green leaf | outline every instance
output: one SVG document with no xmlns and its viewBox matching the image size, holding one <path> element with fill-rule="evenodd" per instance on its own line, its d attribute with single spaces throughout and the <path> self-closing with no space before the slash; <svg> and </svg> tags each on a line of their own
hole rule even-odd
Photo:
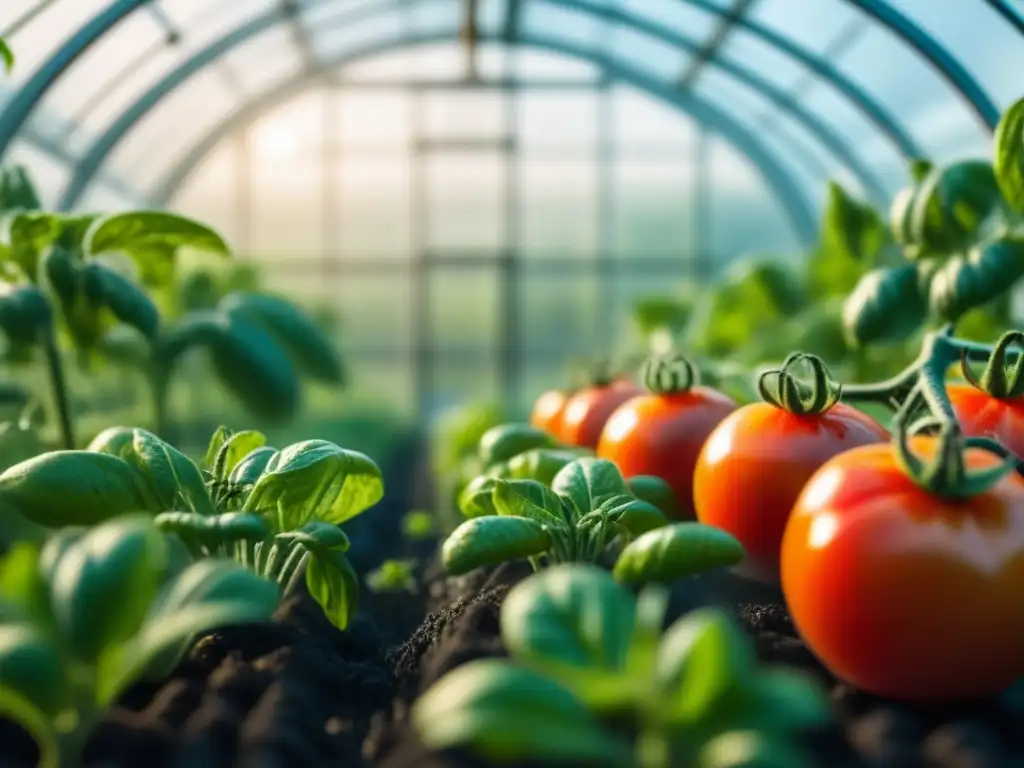
<svg viewBox="0 0 1024 768">
<path fill-rule="evenodd" d="M 93 438 L 85 450 L 108 454 L 125 459 L 133 453 L 134 428 L 117 426 L 105 429 Z"/>
<path fill-rule="evenodd" d="M 300 382 L 292 362 L 273 337 L 261 327 L 237 316 L 231 316 L 212 342 L 211 357 L 214 369 L 222 383 L 233 393 L 254 416 L 271 421 L 281 421 L 292 417 L 297 411 L 300 400 Z"/>
<path fill-rule="evenodd" d="M 416 701 L 412 709 L 412 723 L 424 743 L 434 751 L 462 747 L 486 759 L 501 762 L 536 760 L 622 768 L 633 765 L 630 745 L 611 739 L 582 703 L 567 690 L 544 676 L 497 659 L 474 660 L 458 667 L 437 682 Z"/>
<path fill-rule="evenodd" d="M 495 426 L 485 432 L 479 440 L 478 454 L 485 467 L 509 460 L 520 453 L 536 448 L 550 448 L 555 446 L 554 438 L 542 430 L 537 429 L 527 424 L 512 423 Z"/>
<path fill-rule="evenodd" d="M 405 537 L 412 540 L 418 540 L 429 539 L 434 536 L 436 527 L 434 515 L 430 512 L 425 510 L 412 510 L 402 517 L 402 530 Z"/>
<path fill-rule="evenodd" d="M 12 690 L 50 718 L 54 717 L 59 711 L 67 694 L 65 682 L 67 672 L 64 668 L 57 648 L 50 639 L 31 626 L 4 622 L 0 627 L 0 680 L 4 689 Z"/>
<path fill-rule="evenodd" d="M 253 450 L 235 465 L 228 479 L 230 485 L 245 486 L 251 486 L 256 482 L 265 470 L 273 456 L 277 454 L 277 449 L 267 446 Z"/>
<path fill-rule="evenodd" d="M 357 612 L 359 593 L 359 579 L 343 550 L 322 547 L 312 550 L 313 556 L 307 565 L 306 574 L 306 584 L 310 594 L 322 608 L 329 621 L 340 630 L 345 630 Z"/>
<path fill-rule="evenodd" d="M 627 479 L 626 483 L 630 492 L 639 499 L 659 508 L 665 519 L 678 519 L 680 515 L 678 501 L 670 485 L 660 477 L 645 475 L 639 475 Z"/>
<path fill-rule="evenodd" d="M 33 210 L 40 210 L 42 206 L 40 199 L 25 167 L 21 165 L 14 165 L 0 168 L 0 214 L 14 209 Z"/>
<path fill-rule="evenodd" d="M 271 520 L 278 531 L 296 530 L 311 521 L 340 524 L 356 516 L 375 504 L 383 497 L 384 489 L 381 470 L 373 460 L 361 453 L 345 449 L 324 440 L 310 440 L 291 445 L 275 454 L 253 487 L 246 501 L 245 511 L 260 513 Z"/>
<path fill-rule="evenodd" d="M 998 239 L 973 248 L 966 257 L 954 257 L 935 272 L 930 285 L 930 308 L 935 315 L 943 320 L 956 321 L 965 313 L 992 301 L 1009 291 L 1024 273 L 1024 236 L 1005 235 Z"/>
<path fill-rule="evenodd" d="M 566 520 L 561 497 L 545 485 L 532 480 L 496 480 L 493 490 L 493 502 L 496 510 L 499 515 L 529 518 L 549 527 L 566 526 Z"/>
<path fill-rule="evenodd" d="M 849 343 L 855 347 L 873 344 L 903 341 L 919 329 L 927 317 L 928 309 L 926 294 L 921 290 L 919 269 L 911 264 L 904 266 L 874 270 L 862 278 L 844 305 L 843 318 Z"/>
<path fill-rule="evenodd" d="M 3 61 L 5 74 L 10 75 L 13 69 L 15 62 L 15 57 L 12 50 L 4 38 L 0 38 L 0 58 Z"/>
<path fill-rule="evenodd" d="M 459 509 L 466 518 L 473 518 L 498 514 L 494 499 L 494 490 L 498 482 L 497 478 L 485 476 L 477 476 L 463 489 L 458 498 Z"/>
<path fill-rule="evenodd" d="M 85 252 L 91 255 L 119 252 L 129 255 L 141 262 L 140 256 L 150 253 L 153 247 L 186 247 L 200 251 L 226 256 L 230 254 L 230 248 L 221 236 L 206 225 L 176 214 L 162 211 L 128 211 L 97 218 L 86 233 L 83 244 Z"/>
<path fill-rule="evenodd" d="M 831 717 L 831 708 L 828 695 L 817 681 L 808 674 L 793 670 L 765 668 L 760 670 L 747 691 L 748 707 L 758 728 L 776 733 L 789 733 L 817 727 L 827 724 Z"/>
<path fill-rule="evenodd" d="M 669 723 L 695 725 L 714 714 L 714 709 L 735 689 L 744 687 L 756 678 L 756 659 L 750 642 L 729 616 L 717 608 L 702 608 L 691 612 L 678 621 L 665 633 L 659 650 L 656 675 L 659 688 L 665 695 L 666 710 L 661 715 Z"/>
<path fill-rule="evenodd" d="M 695 768 L 810 768 L 814 765 L 803 752 L 787 742 L 756 731 L 731 731 L 715 736 L 701 746 Z"/>
<path fill-rule="evenodd" d="M 605 500 L 614 496 L 631 495 L 627 485 L 616 465 L 612 462 L 604 459 L 588 458 L 579 458 L 565 466 L 556 476 L 552 482 L 552 489 L 567 500 L 578 518 L 598 509 Z"/>
<path fill-rule="evenodd" d="M 550 567 L 517 584 L 508 594 L 503 604 L 500 618 L 502 639 L 513 657 L 541 666 L 554 664 L 611 671 L 621 670 L 626 659 L 633 630 L 636 606 L 633 595 L 616 583 L 604 569 L 591 565 L 568 564 Z"/>
<path fill-rule="evenodd" d="M 53 618 L 49 603 L 48 588 L 41 569 L 41 552 L 37 542 L 15 542 L 0 561 L 0 602 L 5 612 L 9 612 L 37 628 L 52 628 Z M 0 616 L 0 624 L 8 619 L 4 616 Z M 0 681 L 4 677 L 0 673 Z"/>
<path fill-rule="evenodd" d="M 632 536 L 643 534 L 649 531 L 663 527 L 667 524 L 667 520 L 659 508 L 645 501 L 635 498 L 631 495 L 624 495 L 612 497 L 603 502 L 596 512 L 607 521 L 618 524 Z"/>
<path fill-rule="evenodd" d="M 889 237 L 888 230 L 880 215 L 868 205 L 855 200 L 838 184 L 830 182 L 828 186 L 828 197 L 821 223 L 821 249 L 809 265 L 809 280 L 813 296 L 820 299 L 847 294 L 867 271 L 878 266 Z"/>
<path fill-rule="evenodd" d="M 930 253 L 949 253 L 969 246 L 976 236 L 983 223 L 1001 203 L 1001 196 L 992 165 L 983 161 L 963 161 L 944 168 L 935 168 L 922 183 L 915 196 L 910 218 L 911 239 Z"/>
<path fill-rule="evenodd" d="M 61 232 L 61 225 L 59 217 L 48 212 L 23 210 L 14 212 L 5 217 L 0 235 L 0 243 L 9 248 L 9 258 L 21 268 L 25 276 L 32 280 L 36 279 L 42 254 L 55 243 Z"/>
<path fill-rule="evenodd" d="M 52 326 L 53 314 L 49 301 L 40 289 L 30 285 L 14 285 L 0 281 L 0 329 L 13 345 L 34 346 L 40 342 L 41 334 Z"/>
<path fill-rule="evenodd" d="M 207 547 L 213 548 L 223 544 L 241 541 L 263 541 L 270 536 L 271 532 L 265 520 L 260 516 L 239 512 L 232 512 L 208 515 L 191 512 L 166 512 L 155 516 L 154 523 L 162 531 L 179 535 L 189 541 L 197 540 Z"/>
<path fill-rule="evenodd" d="M 530 518 L 487 516 L 470 519 L 459 525 L 445 541 L 442 551 L 442 560 L 447 571 L 454 575 L 460 575 L 480 567 L 541 554 L 551 546 L 551 535 L 545 527 Z"/>
<path fill-rule="evenodd" d="M 555 476 L 568 464 L 581 457 L 579 453 L 570 450 L 537 448 L 526 451 L 511 458 L 508 462 L 508 474 L 510 478 L 535 480 L 549 487 L 553 481 Z"/>
<path fill-rule="evenodd" d="M 634 302 L 632 310 L 633 321 L 642 336 L 648 339 L 656 333 L 666 333 L 671 338 L 676 338 L 685 329 L 694 310 L 694 298 L 688 295 L 657 295 L 644 297 Z"/>
<path fill-rule="evenodd" d="M 130 516 L 99 525 L 65 550 L 54 573 L 50 587 L 53 612 L 62 637 L 69 643 L 71 652 L 78 661 L 94 664 L 108 647 L 119 645 L 136 635 L 164 579 L 168 562 L 168 549 L 165 539 L 149 518 Z"/>
<path fill-rule="evenodd" d="M 218 308 L 229 315 L 238 315 L 253 323 L 260 325 L 275 338 L 295 362 L 298 370 L 315 380 L 333 384 L 342 384 L 345 380 L 345 372 L 340 355 L 335 347 L 313 320 L 285 299 L 267 294 L 237 292 L 228 295 L 219 303 Z"/>
<path fill-rule="evenodd" d="M 220 479 L 220 475 L 216 472 L 214 466 L 217 457 L 221 449 L 234 432 L 227 427 L 221 424 L 215 431 L 211 437 L 204 457 L 203 466 L 205 470 L 210 472 Z"/>
<path fill-rule="evenodd" d="M 219 448 L 210 466 L 215 477 L 221 479 L 228 478 L 240 462 L 255 451 L 266 446 L 267 438 L 263 433 L 252 430 L 247 430 L 230 435 Z"/>
<path fill-rule="evenodd" d="M 160 317 L 156 306 L 145 291 L 133 281 L 97 261 L 86 265 L 85 270 L 96 272 L 103 287 L 104 303 L 118 320 L 136 329 L 147 338 L 152 338 L 157 333 L 160 323 Z"/>
<path fill-rule="evenodd" d="M 173 326 L 163 328 L 153 342 L 153 361 L 161 375 L 166 376 L 182 355 L 194 349 L 212 347 L 216 342 L 229 334 L 227 323 L 222 316 L 212 312 L 197 312 L 191 314 Z"/>
<path fill-rule="evenodd" d="M 50 527 L 74 525 L 93 525 L 129 512 L 153 509 L 153 499 L 148 498 L 137 470 L 120 458 L 109 454 L 77 450 L 49 452 L 20 463 L 0 474 L 0 505 L 16 510 L 33 522 Z"/>
<path fill-rule="evenodd" d="M 179 511 L 181 507 L 200 514 L 213 514 L 214 508 L 200 469 L 189 457 L 148 431 L 136 428 L 133 432 L 133 442 L 130 456 L 125 459 L 135 465 L 148 482 L 164 511 Z"/>
<path fill-rule="evenodd" d="M 742 544 L 725 531 L 695 522 L 685 522 L 662 527 L 646 532 L 625 546 L 617 559 L 614 571 L 615 580 L 630 584 L 643 584 L 651 582 L 671 583 L 680 579 L 706 571 L 737 564 L 744 559 L 745 553 Z"/>
<path fill-rule="evenodd" d="M 387 560 L 376 569 L 367 575 L 366 580 L 367 587 L 376 592 L 398 592 L 402 591 L 415 592 L 417 586 L 414 574 L 415 560 Z"/>
<path fill-rule="evenodd" d="M 996 128 L 994 139 L 994 172 L 1002 194 L 1009 206 L 1018 212 L 1024 213 L 1024 98 L 1010 106 L 1003 114 Z"/>
</svg>

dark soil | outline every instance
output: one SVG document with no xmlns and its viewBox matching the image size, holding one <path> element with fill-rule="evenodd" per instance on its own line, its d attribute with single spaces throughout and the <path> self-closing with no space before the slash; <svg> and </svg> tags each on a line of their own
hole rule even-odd
<svg viewBox="0 0 1024 768">
<path fill-rule="evenodd" d="M 424 689 L 455 667 L 472 659 L 506 654 L 498 634 L 500 605 L 509 588 L 530 573 L 525 563 L 509 564 L 456 579 L 446 578 L 433 560 L 421 568 L 421 593 L 373 594 L 364 589 L 359 616 L 345 633 L 335 631 L 306 594 L 287 600 L 269 625 L 225 629 L 200 640 L 166 682 L 134 687 L 99 726 L 86 751 L 86 765 L 97 768 L 343 767 L 408 768 L 491 768 L 461 751 L 430 753 L 408 726 L 408 707 Z M 685 583 L 674 590 L 669 620 L 702 605 L 723 605 L 733 610 L 753 638 L 762 661 L 793 666 L 816 674 L 831 688 L 837 725 L 806 738 L 816 764 L 830 768 L 1007 768 L 1024 765 L 1024 707 L 993 701 L 930 712 L 911 709 L 856 692 L 831 680 L 797 637 L 777 592 L 718 572 Z M 373 526 L 360 533 L 361 569 L 373 567 L 386 557 L 409 557 L 409 549 L 395 551 L 400 517 L 408 508 L 408 499 L 391 499 Z M 27 736 L 11 723 L 0 721 L 0 767 L 34 765 L 37 750 Z"/>
</svg>

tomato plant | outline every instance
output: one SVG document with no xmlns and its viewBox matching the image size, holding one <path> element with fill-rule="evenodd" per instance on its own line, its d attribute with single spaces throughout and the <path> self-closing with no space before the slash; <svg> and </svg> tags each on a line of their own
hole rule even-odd
<svg viewBox="0 0 1024 768">
<path fill-rule="evenodd" d="M 552 390 L 543 393 L 537 398 L 531 411 L 529 421 L 530 425 L 554 435 L 560 434 L 562 423 L 562 417 L 567 403 L 572 393 L 562 390 Z"/>
<path fill-rule="evenodd" d="M 714 389 L 697 385 L 697 369 L 685 358 L 678 355 L 653 356 L 643 367 L 642 379 L 649 393 L 631 398 L 616 409 L 605 424 L 596 450 L 598 457 L 614 462 L 626 478 L 649 475 L 661 478 L 667 482 L 675 497 L 679 518 L 693 519 L 693 472 L 705 439 L 725 417 L 736 409 L 735 401 Z"/>
<path fill-rule="evenodd" d="M 610 374 L 602 371 L 593 377 L 591 383 L 575 392 L 566 402 L 562 413 L 560 430 L 556 436 L 564 443 L 593 450 L 597 448 L 603 428 L 611 415 L 621 404 L 638 395 L 643 394 L 643 389 L 631 381 Z"/>
<path fill-rule="evenodd" d="M 781 582 L 792 619 L 807 644 L 838 677 L 868 692 L 921 703 L 996 695 L 1024 675 L 1024 605 L 1018 596 L 1024 584 L 1024 480 L 996 455 L 977 447 L 960 448 L 954 431 L 941 436 L 898 437 L 897 443 L 865 446 L 837 456 L 823 466 L 807 484 L 790 517 L 782 546 Z"/>
<path fill-rule="evenodd" d="M 742 569 L 759 579 L 777 583 L 781 542 L 790 512 L 805 483 L 826 460 L 851 448 L 885 440 L 888 434 L 883 426 L 865 413 L 839 402 L 841 390 L 819 358 L 798 353 L 790 356 L 780 369 L 764 373 L 758 383 L 764 402 L 747 404 L 724 419 L 708 437 L 697 460 L 693 481 L 693 498 L 698 521 L 728 531 L 742 543 L 748 555 Z M 804 361 L 811 367 L 814 377 L 809 386 L 797 381 L 792 369 Z"/>
</svg>

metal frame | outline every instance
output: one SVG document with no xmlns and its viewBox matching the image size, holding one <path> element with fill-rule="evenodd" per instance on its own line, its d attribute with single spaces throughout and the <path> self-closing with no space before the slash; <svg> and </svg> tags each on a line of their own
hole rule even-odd
<svg viewBox="0 0 1024 768">
<path fill-rule="evenodd" d="M 47 90 L 72 61 L 76 59 L 123 18 L 134 10 L 147 4 L 150 0 L 119 0 L 85 26 L 44 64 L 23 88 L 18 111 L 7 110 L 0 118 L 0 157 Z M 830 65 L 827 61 L 779 33 L 745 17 L 739 17 L 735 24 L 800 62 L 829 82 L 859 109 L 895 143 L 906 158 L 923 156 L 908 133 L 872 97 Z M 974 109 L 978 109 L 975 99 L 980 94 L 983 100 L 988 97 L 978 87 L 969 87 L 970 78 L 954 60 L 926 56 L 930 64 L 949 80 Z M 506 39 L 515 34 L 524 0 L 511 0 L 505 31 Z M 679 0 L 684 3 L 714 16 L 723 17 L 729 12 L 706 0 Z M 885 19 L 873 14 L 877 21 L 888 26 Z M 950 74 L 950 62 L 955 68 Z M 82 34 L 91 29 L 91 35 Z"/>
<path fill-rule="evenodd" d="M 745 129 L 718 108 L 694 95 L 682 93 L 669 84 L 661 84 L 645 75 L 620 64 L 606 61 L 591 50 L 574 46 L 563 41 L 532 35 L 521 35 L 518 44 L 547 50 L 591 63 L 616 79 L 675 106 L 698 121 L 704 122 L 750 160 L 779 201 L 791 221 L 798 241 L 809 244 L 817 237 L 817 223 L 813 207 L 799 186 L 774 154 Z M 124 133 L 150 108 L 161 101 L 162 95 L 155 92 L 129 109 L 97 142 L 88 154 L 94 160 L 90 167 L 80 166 L 80 171 L 66 188 L 59 205 L 63 211 L 73 208 L 88 185 L 88 179 Z M 240 108 L 209 135 L 218 139 L 249 121 L 262 112 L 306 87 L 311 75 L 303 72 Z M 362 58 L 402 47 L 452 41 L 458 32 L 449 32 L 399 36 L 388 42 L 381 41 L 355 48 L 342 56 L 321 64 L 323 72 L 338 68 Z M 481 42 L 503 42 L 501 34 L 481 35 Z"/>
<path fill-rule="evenodd" d="M 227 34 L 196 53 L 154 85 L 118 116 L 83 155 L 61 199 L 62 209 L 74 207 L 94 175 L 125 136 L 165 98 L 193 76 L 219 60 L 236 47 L 278 24 L 278 13 L 269 13 Z M 888 196 L 884 186 L 835 132 L 789 97 L 785 92 L 738 64 L 719 58 L 713 64 L 753 90 L 764 95 L 799 122 L 827 148 L 857 179 L 867 194 L 877 203 L 886 204 Z M 698 42 L 611 8 L 595 6 L 580 0 L 533 0 L 596 17 L 609 23 L 629 28 L 681 49 L 695 52 L 701 49 Z M 338 17 L 334 22 L 347 23 L 380 16 L 405 6 L 401 0 L 389 3 L 360 7 Z M 677 92 L 686 99 L 698 99 L 696 95 L 668 86 L 668 90 Z M 644 78 L 661 90 L 666 90 L 652 78 Z M 683 100 L 671 99 L 677 108 Z"/>
<path fill-rule="evenodd" d="M 1013 5 L 1007 0 L 985 0 L 985 2 L 995 10 L 1002 18 L 1013 26 L 1020 34 L 1024 35 L 1024 11 Z"/>
</svg>

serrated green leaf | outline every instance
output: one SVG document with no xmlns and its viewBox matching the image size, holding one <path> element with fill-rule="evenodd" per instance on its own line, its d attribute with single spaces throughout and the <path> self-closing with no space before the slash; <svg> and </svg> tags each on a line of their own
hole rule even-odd
<svg viewBox="0 0 1024 768">
<path fill-rule="evenodd" d="M 496 480 L 492 492 L 493 503 L 499 515 L 529 518 L 543 525 L 565 527 L 565 519 L 561 497 L 545 485 L 533 480 Z"/>
<path fill-rule="evenodd" d="M 556 475 L 551 485 L 552 489 L 566 500 L 578 518 L 597 510 L 603 502 L 612 497 L 631 495 L 622 474 L 614 463 L 608 460 L 587 457 L 578 459 L 568 464 Z"/>
</svg>

